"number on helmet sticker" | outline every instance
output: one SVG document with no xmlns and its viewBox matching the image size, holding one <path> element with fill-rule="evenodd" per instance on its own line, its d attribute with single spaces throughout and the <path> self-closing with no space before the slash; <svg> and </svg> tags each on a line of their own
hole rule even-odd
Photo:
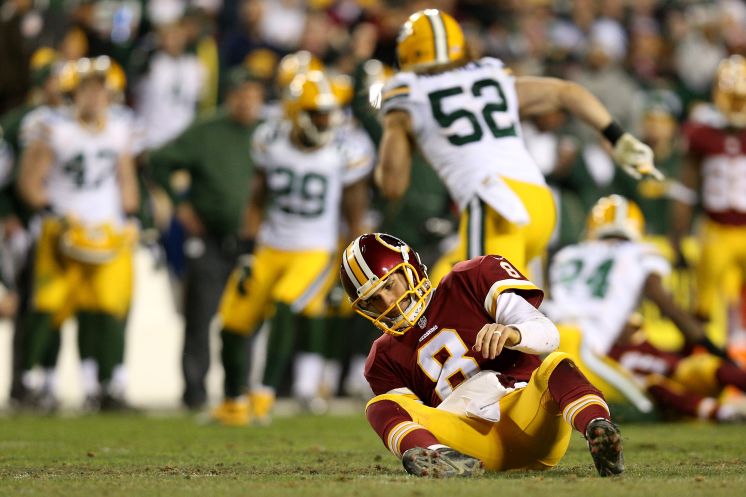
<svg viewBox="0 0 746 497">
<path fill-rule="evenodd" d="M 421 369 L 436 385 L 435 390 L 441 401 L 450 395 L 457 384 L 450 383 L 458 375 L 459 382 L 469 378 L 479 371 L 479 365 L 474 358 L 466 356 L 469 349 L 455 330 L 446 328 L 441 330 L 430 340 L 418 350 L 418 364 Z"/>
</svg>

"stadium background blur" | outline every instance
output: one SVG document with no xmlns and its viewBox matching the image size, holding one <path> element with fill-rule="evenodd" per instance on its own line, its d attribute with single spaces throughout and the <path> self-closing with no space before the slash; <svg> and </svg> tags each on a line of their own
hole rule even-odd
<svg viewBox="0 0 746 497">
<path fill-rule="evenodd" d="M 177 23 L 186 35 L 186 52 L 195 55 L 205 75 L 194 102 L 195 117 L 208 115 L 223 102 L 230 69 L 242 66 L 264 80 L 269 97 L 265 115 L 272 117 L 277 64 L 283 56 L 298 50 L 309 50 L 332 72 L 355 78 L 352 107 L 362 121 L 369 108 L 364 63 L 372 57 L 395 68 L 396 33 L 408 14 L 423 8 L 439 8 L 454 15 L 464 28 L 472 53 L 499 57 L 518 74 L 557 76 L 581 82 L 603 101 L 618 121 L 654 148 L 658 166 L 669 178 L 662 184 L 632 182 L 613 166 L 604 142 L 559 113 L 524 123 L 525 140 L 552 186 L 560 206 L 561 219 L 552 244 L 552 252 L 581 238 L 587 210 L 600 196 L 613 191 L 635 199 L 644 209 L 649 231 L 673 258 L 667 243 L 671 198 L 682 196 L 677 178 L 683 149 L 678 125 L 705 109 L 698 104 L 710 101 L 712 79 L 719 62 L 730 53 L 746 54 L 746 4 L 737 0 L 708 1 L 678 0 L 466 0 L 462 1 L 324 0 L 120 0 L 5 0 L 0 7 L 0 115 L 4 116 L 28 102 L 39 76 L 31 56 L 44 46 L 54 48 L 62 59 L 107 55 L 119 63 L 127 75 L 126 103 L 143 115 L 140 86 L 158 47 L 158 35 Z M 137 406 L 168 407 L 177 405 L 182 382 L 179 366 L 182 336 L 181 318 L 159 250 L 144 247 L 138 252 L 134 301 L 128 327 L 125 363 L 129 372 L 127 398 Z M 377 228 L 405 238 L 431 263 L 448 247 L 454 220 L 444 188 L 428 173 L 420 170 L 421 179 L 401 203 L 393 206 L 377 201 L 370 217 Z M 64 405 L 75 405 L 81 399 L 72 324 L 64 328 L 57 392 Z M 0 328 L 0 406 L 7 402 L 11 357 L 11 322 L 5 318 Z M 652 340 L 670 348 L 677 345 L 674 331 L 648 310 L 646 317 Z M 670 283 L 682 303 L 689 304 L 692 291 L 686 269 L 675 272 Z M 715 343 L 726 343 L 728 333 L 722 308 L 709 330 Z M 214 356 L 208 379 L 210 396 L 217 397 L 222 373 Z M 687 254 L 692 263 L 696 262 L 696 247 L 691 240 Z M 730 325 L 731 341 L 736 342 L 737 325 Z M 6 173 L 5 188 L 12 187 L 12 175 Z"/>
</svg>

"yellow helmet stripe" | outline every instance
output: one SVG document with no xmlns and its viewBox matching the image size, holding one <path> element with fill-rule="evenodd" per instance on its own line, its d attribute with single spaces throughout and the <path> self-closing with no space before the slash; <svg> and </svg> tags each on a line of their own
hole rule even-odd
<svg viewBox="0 0 746 497">
<path fill-rule="evenodd" d="M 424 12 L 428 19 L 433 33 L 435 59 L 435 63 L 440 64 L 444 64 L 449 62 L 448 54 L 447 33 L 445 25 L 439 11 L 435 9 L 428 9 Z"/>
<path fill-rule="evenodd" d="M 367 280 L 363 271 L 355 257 L 354 252 L 352 248 L 354 244 L 350 244 L 345 251 L 345 255 L 343 258 L 343 264 L 345 271 L 352 282 L 358 287 L 362 286 Z"/>
</svg>

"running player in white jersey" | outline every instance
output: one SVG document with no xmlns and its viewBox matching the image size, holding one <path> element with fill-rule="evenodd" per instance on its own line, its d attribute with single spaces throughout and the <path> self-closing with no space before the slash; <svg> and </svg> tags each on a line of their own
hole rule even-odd
<svg viewBox="0 0 746 497">
<path fill-rule="evenodd" d="M 617 194 L 599 200 L 589 216 L 587 228 L 588 240 L 564 248 L 557 253 L 550 266 L 550 276 L 552 300 L 544 303 L 542 308 L 558 326 L 560 333 L 560 350 L 570 354 L 589 380 L 601 390 L 610 403 L 631 404 L 641 412 L 652 412 L 653 404 L 646 393 L 661 407 L 689 416 L 722 419 L 742 414 L 714 401 L 724 385 L 729 384 L 742 388 L 746 387 L 746 374 L 727 360 L 727 356 L 706 337 L 703 329 L 696 320 L 676 305 L 669 293 L 664 290 L 662 280 L 670 271 L 669 263 L 653 245 L 640 241 L 644 231 L 644 219 L 638 206 Z M 643 297 L 650 299 L 680 330 L 688 347 L 699 344 L 711 353 L 691 355 L 662 351 L 646 341 L 637 324 L 630 322 Z"/>
<path fill-rule="evenodd" d="M 98 377 L 102 387 L 102 404 L 106 401 L 114 367 L 121 358 L 123 331 L 120 323 L 130 304 L 132 288 L 132 253 L 137 234 L 135 226 L 126 219 L 138 209 L 138 191 L 132 155 L 137 139 L 130 115 L 111 110 L 110 104 L 121 75 L 107 56 L 94 59 L 83 59 L 66 64 L 60 76 L 63 88 L 73 93 L 73 105 L 59 109 L 48 109 L 36 116 L 23 132 L 27 145 L 22 158 L 18 186 L 21 197 L 31 208 L 44 213 L 36 248 L 29 332 L 33 336 L 25 366 L 29 369 L 39 362 L 54 329 L 67 317 L 77 312 L 89 312 L 98 342 L 93 348 L 98 351 Z"/>
<path fill-rule="evenodd" d="M 244 395 L 246 387 L 246 367 L 245 340 L 275 307 L 275 330 L 293 327 L 296 318 L 298 323 L 313 326 L 323 314 L 326 294 L 334 283 L 333 268 L 337 265 L 340 212 L 345 216 L 352 238 L 362 232 L 363 217 L 367 209 L 367 179 L 373 167 L 374 147 L 358 140 L 348 141 L 344 130 L 337 125 L 338 102 L 325 75 L 318 71 L 310 71 L 293 79 L 286 102 L 289 119 L 262 125 L 253 136 L 252 155 L 258 170 L 246 219 L 246 234 L 249 240 L 256 236 L 256 248 L 251 262 L 237 269 L 228 281 L 219 309 L 222 326 L 225 401 L 212 414 L 216 420 L 227 425 L 243 425 L 249 422 L 249 405 Z M 276 361 L 289 359 L 276 357 Z M 279 321 L 293 319 L 290 323 Z M 266 412 L 265 408 L 253 410 Z"/>
<path fill-rule="evenodd" d="M 375 178 L 384 195 L 390 198 L 399 198 L 408 188 L 413 147 L 417 146 L 443 180 L 461 210 L 460 243 L 453 253 L 446 255 L 433 269 L 434 284 L 458 261 L 485 254 L 501 253 L 523 272 L 534 257 L 543 256 L 555 223 L 554 201 L 541 173 L 522 142 L 520 118 L 560 109 L 567 111 L 601 132 L 614 146 L 613 156 L 619 164 L 634 176 L 648 175 L 659 177 L 650 148 L 627 133 L 616 123 L 603 105 L 588 91 L 575 83 L 552 78 L 516 77 L 498 60 L 491 58 L 470 60 L 461 28 L 452 17 L 438 10 L 430 9 L 413 13 L 402 27 L 397 44 L 397 55 L 401 71 L 388 82 L 382 93 L 384 128 Z"/>
</svg>

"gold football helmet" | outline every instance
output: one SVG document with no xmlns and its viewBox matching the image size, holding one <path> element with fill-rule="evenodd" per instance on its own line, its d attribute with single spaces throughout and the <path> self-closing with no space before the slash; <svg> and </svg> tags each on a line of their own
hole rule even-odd
<svg viewBox="0 0 746 497">
<path fill-rule="evenodd" d="M 461 60 L 466 57 L 466 46 L 463 31 L 455 19 L 444 12 L 434 9 L 426 9 L 412 14 L 402 27 L 397 40 L 397 54 L 400 70 L 418 72 Z"/>
<path fill-rule="evenodd" d="M 30 61 L 30 70 L 35 71 L 40 70 L 50 66 L 58 59 L 59 55 L 57 51 L 49 47 L 41 47 L 33 52 Z"/>
<path fill-rule="evenodd" d="M 276 82 L 277 86 L 282 89 L 286 89 L 295 77 L 311 71 L 324 71 L 323 62 L 308 51 L 302 50 L 284 56 L 280 61 L 277 69 Z"/>
<path fill-rule="evenodd" d="M 62 91 L 67 93 L 73 91 L 80 85 L 81 81 L 90 77 L 102 77 L 108 90 L 115 94 L 123 92 L 126 86 L 126 76 L 121 66 L 113 60 L 107 56 L 100 56 L 95 58 L 83 58 L 66 63 L 62 68 L 60 74 L 60 82 Z"/>
<path fill-rule="evenodd" d="M 593 207 L 587 219 L 586 236 L 590 239 L 599 239 L 609 237 L 618 237 L 633 240 L 638 240 L 643 236 L 645 228 L 644 217 L 640 208 L 636 203 L 619 195 L 612 195 L 599 199 Z"/>
<path fill-rule="evenodd" d="M 333 128 L 337 123 L 337 111 L 339 107 L 339 102 L 333 91 L 332 83 L 322 71 L 310 71 L 295 77 L 289 86 L 284 106 L 286 115 L 296 128 L 300 129 L 305 138 L 310 145 L 317 146 L 324 144 L 331 136 Z"/>
<path fill-rule="evenodd" d="M 334 74 L 329 77 L 332 91 L 337 99 L 339 105 L 343 107 L 349 105 L 352 100 L 354 91 L 352 78 L 350 76 L 343 74 Z"/>
<path fill-rule="evenodd" d="M 746 128 L 746 59 L 739 55 L 732 55 L 720 63 L 717 70 L 713 90 L 713 99 L 716 106 L 725 116 L 731 125 L 741 128 Z"/>
</svg>

